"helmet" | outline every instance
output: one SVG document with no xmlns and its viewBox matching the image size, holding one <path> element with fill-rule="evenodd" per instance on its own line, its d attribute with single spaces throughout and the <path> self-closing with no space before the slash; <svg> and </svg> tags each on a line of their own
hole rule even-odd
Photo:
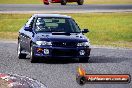
<svg viewBox="0 0 132 88">
<path fill-rule="evenodd" d="M 37 26 L 41 25 L 45 26 L 45 23 L 44 19 L 40 18 L 38 18 L 36 24 Z"/>
</svg>

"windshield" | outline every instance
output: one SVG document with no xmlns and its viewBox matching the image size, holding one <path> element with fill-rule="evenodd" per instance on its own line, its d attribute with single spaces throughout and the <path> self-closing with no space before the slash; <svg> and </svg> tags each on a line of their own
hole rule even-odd
<svg viewBox="0 0 132 88">
<path fill-rule="evenodd" d="M 35 32 L 38 32 L 36 33 L 41 32 L 59 32 L 74 33 L 80 33 L 80 28 L 78 26 L 72 19 L 68 18 L 62 18 L 50 17 L 46 18 L 48 17 L 43 18 L 41 17 L 42 18 L 37 18 L 35 25 Z"/>
</svg>

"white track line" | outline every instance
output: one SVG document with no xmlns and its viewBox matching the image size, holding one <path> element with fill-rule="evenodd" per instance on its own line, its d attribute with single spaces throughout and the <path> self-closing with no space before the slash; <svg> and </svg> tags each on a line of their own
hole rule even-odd
<svg viewBox="0 0 132 88">
<path fill-rule="evenodd" d="M 36 13 L 110 13 L 115 12 L 113 13 L 117 12 L 115 13 L 120 12 L 128 12 L 126 13 L 131 12 L 132 12 L 132 9 L 127 9 L 129 10 L 91 10 L 87 11 L 89 10 L 75 11 L 69 10 L 63 11 L 59 10 L 61 11 L 0 11 L 0 13 L 14 13 L 12 14 L 16 13 L 20 14 L 24 14 L 33 13 L 31 14 Z"/>
</svg>

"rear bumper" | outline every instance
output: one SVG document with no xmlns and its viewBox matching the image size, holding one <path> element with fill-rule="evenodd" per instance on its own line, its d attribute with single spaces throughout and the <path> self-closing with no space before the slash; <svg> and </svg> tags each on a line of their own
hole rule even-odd
<svg viewBox="0 0 132 88">
<path fill-rule="evenodd" d="M 61 0 L 51 0 L 51 3 L 61 3 Z M 43 0 L 43 2 L 48 3 L 50 2 L 47 0 Z"/>
<path fill-rule="evenodd" d="M 60 58 L 58 57 L 63 58 L 63 57 L 66 58 L 83 58 L 91 56 L 90 55 L 91 48 L 87 47 L 78 47 L 74 48 L 68 47 L 59 47 L 45 46 L 39 46 L 35 45 L 37 46 L 33 46 L 34 56 L 39 57 L 43 57 L 48 58 L 55 57 Z M 82 50 L 86 53 L 84 55 L 80 55 L 79 51 L 80 53 L 80 50 Z M 47 54 L 44 53 L 45 48 L 47 50 L 49 50 L 49 53 Z M 40 49 L 41 49 L 41 51 L 37 51 Z"/>
</svg>

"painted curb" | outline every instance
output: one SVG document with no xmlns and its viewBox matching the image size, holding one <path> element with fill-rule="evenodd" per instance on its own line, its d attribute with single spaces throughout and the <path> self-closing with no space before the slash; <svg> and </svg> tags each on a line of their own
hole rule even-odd
<svg viewBox="0 0 132 88">
<path fill-rule="evenodd" d="M 8 74 L 0 73 L 0 79 L 1 79 L 6 82 L 7 86 L 6 84 L 7 88 L 47 88 L 45 85 L 39 82 L 38 81 L 31 78 L 25 76 L 21 76 L 16 74 L 14 75 Z"/>
</svg>

